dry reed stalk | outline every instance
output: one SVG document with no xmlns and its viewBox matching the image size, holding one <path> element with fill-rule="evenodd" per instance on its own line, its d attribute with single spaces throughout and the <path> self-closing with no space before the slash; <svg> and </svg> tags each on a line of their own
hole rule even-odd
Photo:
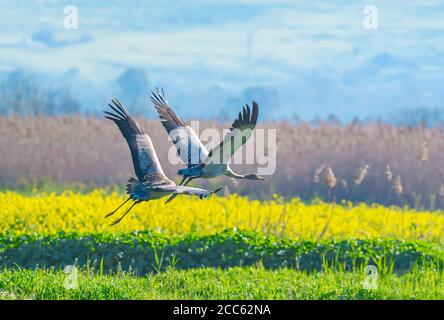
<svg viewBox="0 0 444 320">
<path fill-rule="evenodd" d="M 390 182 L 391 182 L 393 178 L 393 174 L 391 170 L 390 165 L 386 165 L 385 176 L 387 181 Z"/>
<path fill-rule="evenodd" d="M 326 167 L 324 172 L 324 180 L 325 184 L 329 189 L 333 189 L 336 185 L 337 180 L 331 167 Z"/>
<path fill-rule="evenodd" d="M 315 169 L 315 172 L 313 176 L 313 182 L 315 183 L 319 183 L 320 181 L 320 176 L 322 172 L 326 166 L 325 165 L 321 165 L 320 167 Z"/>
<path fill-rule="evenodd" d="M 439 195 L 443 197 L 444 197 L 444 187 L 442 184 L 439 189 Z"/>
<path fill-rule="evenodd" d="M 235 186 L 229 178 L 218 179 L 217 184 L 228 184 L 232 193 L 246 194 L 258 197 L 267 197 L 272 191 L 288 197 L 299 196 L 308 201 L 315 194 L 327 200 L 329 196 L 329 190 L 313 189 L 313 180 L 323 181 L 323 173 L 313 176 L 313 164 L 328 163 L 335 171 L 336 175 L 351 184 L 356 177 L 351 169 L 357 163 L 365 163 L 371 167 L 365 179 L 365 187 L 351 193 L 343 188 L 335 188 L 335 198 L 356 201 L 375 201 L 383 203 L 396 203 L 387 192 L 387 181 L 392 191 L 396 175 L 392 172 L 393 168 L 402 178 L 403 194 L 415 192 L 422 195 L 422 201 L 428 201 L 431 192 L 439 192 L 443 179 L 437 172 L 444 171 L 444 132 L 439 129 L 397 127 L 382 123 L 371 123 L 361 124 L 357 122 L 341 127 L 320 121 L 316 126 L 306 123 L 295 124 L 288 121 L 260 123 L 260 127 L 265 129 L 277 129 L 281 138 L 277 143 L 276 171 L 271 178 L 272 184 L 243 181 Z M 59 183 L 82 183 L 92 186 L 101 186 L 111 184 L 121 184 L 134 175 L 128 147 L 113 124 L 101 118 L 77 116 L 55 117 L 29 117 L 12 116 L 0 118 L 0 184 L 8 188 L 46 179 Z M 172 144 L 159 121 L 155 120 L 138 119 L 141 125 L 150 135 L 166 174 L 177 181 L 177 171 L 182 165 L 169 164 L 168 153 Z M 412 141 L 423 141 L 427 138 L 426 152 L 427 165 L 421 167 L 421 175 L 417 173 L 418 158 L 405 156 L 412 153 Z M 210 127 L 220 129 L 229 127 L 229 123 L 222 124 L 214 121 L 200 121 L 200 130 Z M 256 170 L 253 165 L 233 165 L 241 174 Z M 195 184 L 204 187 L 210 187 L 216 181 L 200 179 Z M 407 204 L 414 205 L 411 197 L 406 197 Z M 438 201 L 439 206 L 444 207 L 444 201 Z M 219 141 L 211 141 L 212 146 Z"/>
<path fill-rule="evenodd" d="M 418 156 L 418 160 L 419 160 L 421 164 L 423 164 L 429 160 L 428 144 L 427 141 L 424 141 L 419 151 Z"/>
<path fill-rule="evenodd" d="M 355 185 L 360 185 L 363 181 L 367 175 L 368 174 L 369 166 L 367 165 L 362 166 L 364 167 L 360 167 L 355 177 L 355 181 L 354 179 Z"/>
<path fill-rule="evenodd" d="M 397 176 L 394 183 L 394 188 L 397 195 L 402 195 L 404 191 L 401 178 L 400 175 L 397 175 Z"/>
</svg>

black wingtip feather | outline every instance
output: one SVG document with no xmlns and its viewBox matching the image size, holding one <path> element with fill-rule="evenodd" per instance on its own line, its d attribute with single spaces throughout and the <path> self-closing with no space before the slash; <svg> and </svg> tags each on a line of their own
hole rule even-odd
<svg viewBox="0 0 444 320">
<path fill-rule="evenodd" d="M 156 109 L 161 108 L 161 109 L 165 109 L 167 108 L 167 104 L 166 99 L 164 96 L 164 92 L 162 87 L 161 91 L 162 89 L 162 94 L 160 93 L 158 88 L 156 88 L 156 92 L 152 91 L 151 92 L 151 96 L 150 98 L 154 105 L 155 105 Z"/>
<path fill-rule="evenodd" d="M 112 99 L 112 103 L 114 103 L 114 105 L 108 103 L 108 106 L 113 110 L 120 115 L 120 116 L 125 117 L 125 115 L 117 106 Z"/>
<path fill-rule="evenodd" d="M 239 112 L 238 116 L 234 121 L 232 125 L 232 129 L 236 129 L 234 128 L 240 129 L 244 126 L 247 125 L 251 125 L 256 126 L 258 115 L 259 110 L 258 105 L 254 100 L 252 103 L 252 108 L 247 104 L 243 107 L 241 112 Z"/>
<path fill-rule="evenodd" d="M 106 116 L 104 117 L 115 122 L 120 120 L 117 119 L 112 117 Z"/>
<path fill-rule="evenodd" d="M 122 104 L 117 98 L 113 98 L 115 99 L 112 99 L 112 101 L 115 105 L 120 111 L 123 115 L 123 117 L 128 117 L 129 115 L 126 109 Z"/>
<path fill-rule="evenodd" d="M 252 121 L 255 125 L 257 122 L 257 121 L 259 113 L 259 108 L 257 102 L 253 101 L 252 104 L 253 108 L 252 117 Z"/>
<path fill-rule="evenodd" d="M 117 107 L 116 105 L 116 107 L 112 105 L 109 102 L 108 105 L 116 114 L 115 116 L 117 116 L 123 119 L 125 119 L 127 116 L 121 111 Z M 112 102 L 114 103 L 113 99 Z"/>
<path fill-rule="evenodd" d="M 102 111 L 106 114 L 116 119 L 117 120 L 123 120 L 126 119 L 122 117 L 118 114 L 116 114 L 106 111 Z"/>
</svg>

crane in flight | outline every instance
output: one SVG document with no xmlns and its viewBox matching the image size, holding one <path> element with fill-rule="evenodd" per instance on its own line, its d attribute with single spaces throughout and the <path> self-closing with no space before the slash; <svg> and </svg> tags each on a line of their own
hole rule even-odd
<svg viewBox="0 0 444 320">
<path fill-rule="evenodd" d="M 193 129 L 178 117 L 169 104 L 163 90 L 156 89 L 156 92 L 151 92 L 151 99 L 163 125 L 174 144 L 180 157 L 187 167 L 178 171 L 183 178 L 179 185 L 186 185 L 195 178 L 213 178 L 218 176 L 225 175 L 235 179 L 264 180 L 264 178 L 255 173 L 245 174 L 237 174 L 230 167 L 229 160 L 240 147 L 246 143 L 252 134 L 257 122 L 259 111 L 258 104 L 253 100 L 251 110 L 249 105 L 245 105 L 231 126 L 230 130 L 225 136 L 218 146 L 209 151 L 205 147 Z"/>
<path fill-rule="evenodd" d="M 119 207 L 105 216 L 105 218 L 110 216 L 117 212 L 124 204 L 131 200 L 134 202 L 129 209 L 118 219 L 110 224 L 113 225 L 119 223 L 129 212 L 134 206 L 142 202 L 169 196 L 166 202 L 167 203 L 174 199 L 177 195 L 182 194 L 197 196 L 201 199 L 207 197 L 221 189 L 211 191 L 203 189 L 177 185 L 165 175 L 156 153 L 150 137 L 128 113 L 124 107 L 117 99 L 113 99 L 108 106 L 112 109 L 109 111 L 104 111 L 106 118 L 111 120 L 117 125 L 128 144 L 131 154 L 135 172 L 137 179 L 131 177 L 127 186 L 127 192 L 129 196 Z"/>
</svg>

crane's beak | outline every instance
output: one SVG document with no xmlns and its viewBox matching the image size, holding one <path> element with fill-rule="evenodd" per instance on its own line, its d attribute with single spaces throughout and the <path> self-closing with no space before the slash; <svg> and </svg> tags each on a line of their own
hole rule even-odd
<svg viewBox="0 0 444 320">
<path fill-rule="evenodd" d="M 223 188 L 221 187 L 218 188 L 211 192 L 213 193 L 213 194 L 218 192 Z"/>
</svg>

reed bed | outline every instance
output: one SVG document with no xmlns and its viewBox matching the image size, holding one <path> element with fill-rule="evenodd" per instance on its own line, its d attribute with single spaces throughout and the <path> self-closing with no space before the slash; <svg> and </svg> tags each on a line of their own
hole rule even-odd
<svg viewBox="0 0 444 320">
<path fill-rule="evenodd" d="M 359 202 L 406 205 L 418 208 L 444 208 L 444 134 L 441 128 L 395 126 L 379 122 L 363 124 L 356 122 L 346 125 L 323 122 L 316 124 L 284 122 L 264 122 L 258 127 L 277 129 L 277 141 L 275 145 L 267 145 L 267 148 L 277 148 L 277 164 L 275 173 L 264 182 L 235 181 L 228 178 L 214 179 L 209 181 L 195 180 L 195 184 L 207 187 L 226 184 L 225 193 L 237 193 L 263 199 L 270 198 L 275 192 L 287 198 L 297 196 L 305 200 L 317 197 L 330 201 L 339 201 L 343 199 Z M 123 183 L 134 174 L 128 148 L 114 124 L 104 119 L 77 115 L 58 117 L 30 117 L 14 116 L 0 117 L 0 183 L 3 187 L 14 188 L 44 180 L 52 181 L 59 184 L 81 183 L 91 186 L 102 186 Z M 151 137 L 168 177 L 175 178 L 179 165 L 171 165 L 167 159 L 169 149 L 172 145 L 158 120 L 137 119 Z M 200 128 L 215 127 L 221 129 L 230 125 L 207 121 L 201 121 Z M 244 172 L 257 169 L 255 165 L 236 165 L 236 170 Z"/>
</svg>

